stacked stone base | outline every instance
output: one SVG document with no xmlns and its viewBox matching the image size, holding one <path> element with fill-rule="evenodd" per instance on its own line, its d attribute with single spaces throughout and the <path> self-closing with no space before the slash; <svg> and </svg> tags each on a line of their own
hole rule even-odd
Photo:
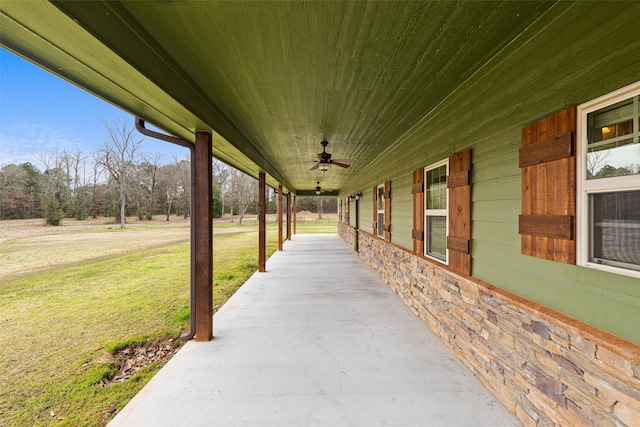
<svg viewBox="0 0 640 427">
<path fill-rule="evenodd" d="M 515 413 L 525 426 L 640 426 L 640 346 L 634 344 L 474 278 L 459 275 L 440 265 L 359 230 L 359 255 L 418 316 L 425 320 L 430 328 L 444 343 L 508 409 Z M 354 228 L 339 222 L 338 233 L 353 248 Z"/>
</svg>

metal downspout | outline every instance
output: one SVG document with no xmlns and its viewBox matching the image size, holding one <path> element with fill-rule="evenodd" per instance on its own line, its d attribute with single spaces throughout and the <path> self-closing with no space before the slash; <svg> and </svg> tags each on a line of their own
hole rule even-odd
<svg viewBox="0 0 640 427">
<path fill-rule="evenodd" d="M 191 167 L 190 219 L 190 328 L 189 332 L 185 333 L 180 336 L 181 340 L 186 341 L 192 339 L 195 335 L 195 277 L 195 244 L 196 240 L 195 235 L 195 219 L 193 212 L 195 193 L 195 168 Z M 194 144 L 188 142 L 175 137 L 150 130 L 146 128 L 144 119 L 136 117 L 135 122 L 135 126 L 138 131 L 146 136 L 175 144 L 189 149 L 190 153 L 190 163 L 193 165 L 195 150 Z"/>
</svg>

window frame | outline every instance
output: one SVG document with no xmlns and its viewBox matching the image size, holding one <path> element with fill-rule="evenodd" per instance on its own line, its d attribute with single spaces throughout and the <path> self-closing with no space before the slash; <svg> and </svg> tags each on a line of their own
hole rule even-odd
<svg viewBox="0 0 640 427">
<path fill-rule="evenodd" d="M 622 275 L 640 278 L 640 271 L 606 264 L 600 264 L 590 260 L 592 236 L 591 231 L 591 211 L 589 198 L 590 194 L 605 193 L 613 193 L 627 191 L 640 191 L 640 174 L 633 175 L 619 176 L 587 180 L 587 174 L 588 114 L 635 96 L 640 96 L 640 81 L 577 106 L 576 150 L 577 164 L 576 168 L 577 178 L 577 193 L 576 197 L 577 211 L 577 246 L 576 263 L 580 266 Z"/>
<path fill-rule="evenodd" d="M 384 239 L 385 235 L 384 228 L 385 223 L 384 220 L 385 206 L 386 202 L 384 194 L 385 184 L 383 183 L 376 187 L 376 205 L 374 208 L 376 212 L 376 226 L 375 235 L 380 238 Z M 380 209 L 380 200 L 382 200 L 382 209 Z M 382 222 L 380 220 L 382 214 Z"/>
<path fill-rule="evenodd" d="M 423 255 L 428 258 L 447 265 L 449 264 L 449 251 L 447 243 L 447 238 L 449 235 L 449 208 L 450 202 L 449 197 L 450 189 L 445 185 L 445 189 L 446 205 L 445 209 L 427 209 L 428 197 L 428 190 L 427 173 L 444 165 L 446 166 L 446 171 L 445 176 L 448 183 L 449 171 L 449 157 L 442 160 L 425 167 L 423 171 L 424 192 L 423 213 L 424 220 L 423 241 Z M 438 258 L 428 253 L 429 243 L 429 238 L 428 234 L 429 228 L 428 223 L 429 225 L 428 217 L 445 217 L 445 259 Z"/>
</svg>

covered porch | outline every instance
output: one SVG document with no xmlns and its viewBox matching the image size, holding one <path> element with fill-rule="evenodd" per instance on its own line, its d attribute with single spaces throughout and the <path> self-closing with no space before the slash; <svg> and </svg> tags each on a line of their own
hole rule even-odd
<svg viewBox="0 0 640 427">
<path fill-rule="evenodd" d="M 267 273 L 256 273 L 214 317 L 214 339 L 208 342 L 189 342 L 113 420 L 110 426 L 145 425 L 259 425 L 264 426 L 333 425 L 517 426 L 519 422 L 441 343 L 424 322 L 418 319 L 338 235 L 295 235 L 267 262 Z"/>
<path fill-rule="evenodd" d="M 589 252 L 596 231 L 591 200 L 600 191 L 640 199 L 639 168 L 622 180 L 609 176 L 590 187 L 588 151 L 605 145 L 588 143 L 589 116 L 632 105 L 633 112 L 597 128 L 601 134 L 633 125 L 633 137 L 620 135 L 637 154 L 640 117 L 640 55 L 640 2 L 493 1 L 489 2 L 288 1 L 268 2 L 5 1 L 0 4 L 0 45 L 128 112 L 165 133 L 164 138 L 191 148 L 193 178 L 192 327 L 186 347 L 114 421 L 113 425 L 204 424 L 274 424 L 508 425 L 516 421 L 476 384 L 473 374 L 525 425 L 640 425 L 640 264 L 602 267 Z M 258 179 L 261 199 L 266 185 L 278 190 L 279 215 L 295 213 L 291 198 L 330 191 L 339 197 L 339 237 L 304 237 L 286 229 L 287 243 L 212 320 L 211 156 L 220 159 Z M 264 220 L 257 249 L 264 261 Z M 285 240 L 280 218 L 278 242 Z M 640 218 L 627 219 L 636 228 Z"/>
</svg>

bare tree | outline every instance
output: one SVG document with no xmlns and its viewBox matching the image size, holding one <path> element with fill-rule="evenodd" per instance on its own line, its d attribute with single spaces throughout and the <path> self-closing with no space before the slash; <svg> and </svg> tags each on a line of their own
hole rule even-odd
<svg viewBox="0 0 640 427">
<path fill-rule="evenodd" d="M 158 184 L 160 191 L 165 195 L 166 220 L 169 221 L 174 201 L 178 196 L 179 190 L 176 177 L 177 173 L 177 168 L 175 163 L 160 166 L 158 173 Z"/>
<path fill-rule="evenodd" d="M 61 208 L 61 194 L 65 193 L 68 186 L 68 177 L 64 170 L 64 155 L 56 151 L 48 152 L 37 153 L 35 156 L 44 167 L 41 201 L 44 211 L 45 220 L 48 225 L 60 225 L 62 219 L 64 215 Z"/>
<path fill-rule="evenodd" d="M 120 197 L 120 224 L 121 228 L 125 228 L 125 210 L 127 199 L 127 178 L 131 171 L 136 160 L 138 149 L 143 140 L 142 138 L 134 138 L 135 130 L 128 126 L 122 119 L 112 122 L 102 121 L 109 134 L 110 139 L 104 142 L 103 147 L 99 149 L 100 155 L 101 163 L 108 172 L 110 176 L 117 184 Z"/>
<path fill-rule="evenodd" d="M 100 153 L 97 151 L 92 153 L 93 166 L 92 167 L 91 185 L 90 212 L 93 217 L 97 217 L 97 212 L 96 208 L 97 204 L 97 197 L 98 185 L 101 177 L 104 171 L 103 167 L 100 160 Z"/>
<path fill-rule="evenodd" d="M 594 177 L 598 171 L 605 166 L 611 154 L 610 150 L 601 150 L 587 153 L 587 160 L 586 158 L 587 165 L 587 169 L 588 177 Z"/>
<path fill-rule="evenodd" d="M 178 195 L 182 204 L 183 217 L 186 219 L 190 213 L 191 182 L 191 166 L 189 160 L 185 159 L 179 161 L 174 157 L 175 173 L 175 177 L 177 181 Z"/>
<path fill-rule="evenodd" d="M 318 218 L 320 221 L 323 217 L 323 197 L 321 196 L 316 196 L 317 200 L 318 214 Z"/>
<path fill-rule="evenodd" d="M 231 170 L 232 168 L 223 162 L 214 158 L 212 161 L 212 183 L 214 191 L 214 199 L 219 193 L 220 197 L 220 213 L 223 218 L 225 211 L 225 194 L 229 191 L 228 184 L 230 177 Z M 213 204 L 217 203 L 215 199 Z"/>
<path fill-rule="evenodd" d="M 245 214 L 250 205 L 256 200 L 258 191 L 258 184 L 257 180 L 236 169 L 232 169 L 230 174 L 231 182 L 231 196 L 233 203 L 238 209 L 239 218 L 238 222 L 240 226 Z M 231 220 L 233 221 L 233 210 Z"/>
<path fill-rule="evenodd" d="M 68 178 L 70 182 L 67 190 L 67 200 L 73 202 L 73 216 L 78 219 L 82 218 L 82 215 L 84 211 L 84 195 L 82 191 L 79 191 L 81 184 L 80 172 L 85 158 L 82 154 L 82 151 L 78 149 L 74 154 L 67 153 L 65 149 L 63 152 L 63 160 Z"/>
<path fill-rule="evenodd" d="M 162 153 L 155 153 L 151 154 L 147 154 L 143 155 L 144 161 L 144 168 L 146 172 L 144 178 L 147 188 L 150 194 L 149 201 L 149 214 L 152 218 L 154 211 L 154 206 L 156 194 L 155 194 L 158 183 L 158 174 L 163 158 Z"/>
<path fill-rule="evenodd" d="M 147 190 L 146 190 L 144 181 L 145 181 L 144 174 L 145 176 L 145 171 L 142 164 L 137 164 L 133 163 L 130 169 L 130 177 L 128 180 L 128 185 L 130 193 L 133 196 L 136 207 L 136 214 L 139 220 L 143 220 L 142 205 L 144 196 Z"/>
</svg>

